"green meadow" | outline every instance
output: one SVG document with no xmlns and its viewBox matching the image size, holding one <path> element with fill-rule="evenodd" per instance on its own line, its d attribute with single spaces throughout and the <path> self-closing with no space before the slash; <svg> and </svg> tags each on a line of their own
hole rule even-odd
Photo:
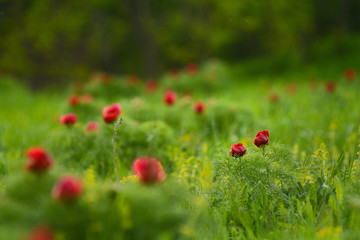
<svg viewBox="0 0 360 240">
<path fill-rule="evenodd" d="M 48 228 L 54 238 L 28 238 L 33 239 L 57 239 L 61 240 L 98 239 L 114 240 L 121 239 L 275 239 L 360 239 L 360 167 L 358 162 L 360 147 L 360 78 L 355 74 L 351 80 L 344 72 L 351 64 L 338 62 L 326 65 L 304 67 L 283 73 L 260 74 L 256 71 L 259 63 L 231 65 L 215 59 L 199 65 L 195 72 L 189 73 L 184 69 L 175 74 L 166 72 L 149 88 L 148 80 L 125 76 L 94 74 L 85 82 L 73 83 L 64 89 L 31 90 L 13 77 L 3 74 L 0 79 L 0 239 L 26 239 L 35 229 Z M 140 157 L 149 157 L 157 159 L 166 175 L 164 180 L 146 183 L 132 169 L 133 161 Z M 55 185 L 62 176 L 72 176 L 82 183 L 82 191 L 71 201 L 60 202 L 52 193 Z M 53 165 L 41 173 L 27 169 L 27 150 L 34 146 L 41 146 L 53 160 Z M 106 123 L 103 118 L 103 108 L 115 103 L 121 104 L 121 113 L 115 121 Z M 269 130 L 269 144 L 259 148 L 253 144 L 257 132 Z M 228 150 L 236 143 L 242 143 L 248 151 L 241 157 L 232 157 Z M 73 125 L 60 124 L 61 116 L 68 113 L 75 113 L 78 121 Z M 178 97 L 172 105 L 165 104 L 164 93 L 174 91 Z M 86 102 L 81 96 L 79 103 L 69 104 L 69 97 L 91 95 Z M 97 122 L 99 128 L 94 132 L 85 131 L 88 122 Z M 204 106 L 203 112 L 194 112 L 194 105 L 200 101 Z M 122 122 L 114 131 L 121 116 Z"/>
</svg>

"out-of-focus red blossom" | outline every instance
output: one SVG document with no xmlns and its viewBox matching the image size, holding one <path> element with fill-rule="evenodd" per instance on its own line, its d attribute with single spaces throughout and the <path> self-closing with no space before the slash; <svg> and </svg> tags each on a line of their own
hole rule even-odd
<svg viewBox="0 0 360 240">
<path fill-rule="evenodd" d="M 356 77 L 356 75 L 357 75 L 355 70 L 350 68 L 348 69 L 344 72 L 344 76 L 345 78 L 348 82 L 352 82 Z"/>
<path fill-rule="evenodd" d="M 93 100 L 93 96 L 89 94 L 85 94 L 80 97 L 80 98 L 83 103 L 91 103 Z"/>
<path fill-rule="evenodd" d="M 146 157 L 142 157 L 135 159 L 132 164 L 132 167 L 133 173 L 139 177 L 141 182 L 145 184 L 150 184 L 164 181 L 166 177 L 166 174 L 164 170 L 160 161 L 154 158 Z"/>
<path fill-rule="evenodd" d="M 273 103 L 277 103 L 278 102 L 280 98 L 278 94 L 276 93 L 272 93 L 270 96 L 270 101 Z"/>
<path fill-rule="evenodd" d="M 263 130 L 265 131 L 258 132 L 255 137 L 254 142 L 254 144 L 258 147 L 262 147 L 268 144 L 269 140 L 269 134 L 268 130 Z"/>
<path fill-rule="evenodd" d="M 86 127 L 86 132 L 95 132 L 99 130 L 99 126 L 97 122 L 89 122 Z"/>
<path fill-rule="evenodd" d="M 198 70 L 198 66 L 194 63 L 189 63 L 186 67 L 186 72 L 190 75 L 194 75 L 196 74 Z"/>
<path fill-rule="evenodd" d="M 26 153 L 27 161 L 25 165 L 25 167 L 29 172 L 40 173 L 44 172 L 45 171 L 51 167 L 53 163 L 53 161 L 47 152 L 41 147 L 36 146 L 28 149 Z"/>
<path fill-rule="evenodd" d="M 242 143 L 237 143 L 232 145 L 230 150 L 229 153 L 232 157 L 240 157 L 246 154 L 247 149 L 245 147 Z"/>
<path fill-rule="evenodd" d="M 158 86 L 158 84 L 156 80 L 154 79 L 149 79 L 146 83 L 146 88 L 148 92 L 152 92 L 156 91 L 156 90 Z"/>
<path fill-rule="evenodd" d="M 298 87 L 296 83 L 291 83 L 287 84 L 286 88 L 286 92 L 290 95 L 295 95 L 297 93 L 298 89 Z"/>
<path fill-rule="evenodd" d="M 325 90 L 329 93 L 333 93 L 336 89 L 336 83 L 332 81 L 330 81 L 326 83 L 325 86 Z"/>
<path fill-rule="evenodd" d="M 72 95 L 74 96 L 70 96 L 68 100 L 69 105 L 70 105 L 74 106 L 79 104 L 80 102 L 80 97 L 76 95 Z"/>
<path fill-rule="evenodd" d="M 67 113 L 69 114 L 65 114 L 61 116 L 60 121 L 61 124 L 64 125 L 72 126 L 73 125 L 77 122 L 77 118 L 75 114 L 73 113 Z"/>
<path fill-rule="evenodd" d="M 168 73 L 168 74 L 170 77 L 171 78 L 174 80 L 177 80 L 179 76 L 179 71 L 176 69 L 170 69 Z"/>
<path fill-rule="evenodd" d="M 194 105 L 194 111 L 199 114 L 202 114 L 205 110 L 205 104 L 202 102 L 196 102 Z"/>
<path fill-rule="evenodd" d="M 80 180 L 71 176 L 64 176 L 57 182 L 53 188 L 52 193 L 52 197 L 56 200 L 63 201 L 61 202 L 66 202 L 74 200 L 78 198 L 81 194 L 83 190 L 82 184 Z"/>
<path fill-rule="evenodd" d="M 139 80 L 138 76 L 134 75 L 128 75 L 127 80 L 127 82 L 130 84 L 128 85 L 135 86 L 139 84 Z"/>
<path fill-rule="evenodd" d="M 121 113 L 121 108 L 120 104 L 112 104 L 112 105 L 105 107 L 102 112 L 103 114 L 103 118 L 106 123 L 110 123 L 116 121 L 118 117 Z"/>
<path fill-rule="evenodd" d="M 39 225 L 27 236 L 26 240 L 53 240 L 55 239 L 55 235 L 53 231 L 50 227 L 43 225 Z"/>
<path fill-rule="evenodd" d="M 164 95 L 164 102 L 168 105 L 173 105 L 175 102 L 177 98 L 177 94 L 175 92 L 171 91 L 167 92 Z"/>
</svg>

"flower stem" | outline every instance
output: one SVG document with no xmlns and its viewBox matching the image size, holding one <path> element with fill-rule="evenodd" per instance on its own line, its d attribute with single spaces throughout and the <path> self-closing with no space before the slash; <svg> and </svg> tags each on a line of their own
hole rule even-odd
<svg viewBox="0 0 360 240">
<path fill-rule="evenodd" d="M 264 158 L 266 155 L 265 146 L 263 146 L 262 149 L 262 154 Z"/>
<path fill-rule="evenodd" d="M 115 169 L 117 184 L 119 181 L 118 167 L 117 164 L 116 157 L 115 140 L 116 135 L 117 131 L 117 129 L 122 122 L 122 118 L 120 118 L 118 122 L 115 125 L 113 139 L 113 156 L 115 167 Z"/>
</svg>

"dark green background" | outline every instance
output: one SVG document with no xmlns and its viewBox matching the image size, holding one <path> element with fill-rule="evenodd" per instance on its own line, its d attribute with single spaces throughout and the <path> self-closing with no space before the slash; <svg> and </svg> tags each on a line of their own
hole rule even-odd
<svg viewBox="0 0 360 240">
<path fill-rule="evenodd" d="M 272 56 L 283 64 L 284 68 L 292 64 L 300 64 L 359 53 L 360 43 L 360 0 L 197 0 L 30 0 L 0 0 L 0 71 L 12 74 L 30 82 L 34 87 L 61 81 L 86 80 L 92 71 L 102 71 L 114 74 L 137 74 L 142 77 L 156 77 L 168 68 L 179 68 L 190 62 L 200 63 L 205 60 L 214 57 L 230 62 L 235 62 L 267 56 Z"/>
</svg>

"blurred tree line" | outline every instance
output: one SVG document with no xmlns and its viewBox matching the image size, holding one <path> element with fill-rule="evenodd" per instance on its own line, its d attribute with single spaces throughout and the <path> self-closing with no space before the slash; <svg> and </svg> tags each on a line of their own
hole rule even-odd
<svg viewBox="0 0 360 240">
<path fill-rule="evenodd" d="M 0 69 L 31 81 L 35 85 L 50 81 L 86 79 L 90 72 L 98 70 L 113 73 L 133 73 L 152 78 L 166 69 L 181 67 L 189 62 L 200 62 L 210 57 L 215 57 L 229 61 L 235 61 L 272 54 L 279 56 L 286 61 L 309 60 L 322 54 L 344 54 L 351 49 L 351 37 L 360 31 L 360 0 L 352 0 L 229 0 L 78 0 L 0 0 Z"/>
</svg>

